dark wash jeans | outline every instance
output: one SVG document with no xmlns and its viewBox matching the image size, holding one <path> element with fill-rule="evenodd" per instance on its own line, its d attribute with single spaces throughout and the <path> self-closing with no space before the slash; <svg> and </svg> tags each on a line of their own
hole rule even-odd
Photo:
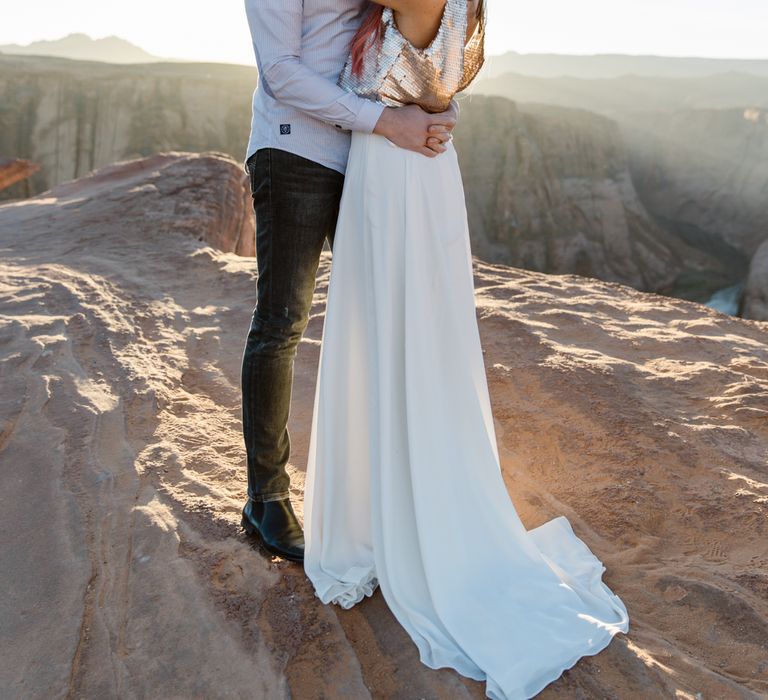
<svg viewBox="0 0 768 700">
<path fill-rule="evenodd" d="M 247 459 L 248 497 L 254 501 L 267 501 L 288 498 L 290 481 L 286 468 L 290 453 L 290 438 L 287 425 L 291 398 L 295 354 L 308 322 L 320 256 L 325 240 L 332 246 L 344 179 L 341 173 L 300 156 L 281 150 L 268 148 L 259 150 L 248 158 L 245 165 L 249 175 L 257 226 L 256 245 L 258 272 L 257 299 L 242 359 L 242 418 Z"/>
</svg>

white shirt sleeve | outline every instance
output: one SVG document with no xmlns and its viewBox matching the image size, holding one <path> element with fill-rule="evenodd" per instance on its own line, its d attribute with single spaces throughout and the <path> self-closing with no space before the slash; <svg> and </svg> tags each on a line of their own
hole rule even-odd
<svg viewBox="0 0 768 700">
<path fill-rule="evenodd" d="M 245 0 L 245 7 L 253 42 L 255 55 L 260 68 L 260 88 L 276 100 L 292 106 L 318 119 L 342 129 L 372 133 L 385 107 L 345 90 L 301 63 L 301 45 L 303 0 Z"/>
</svg>

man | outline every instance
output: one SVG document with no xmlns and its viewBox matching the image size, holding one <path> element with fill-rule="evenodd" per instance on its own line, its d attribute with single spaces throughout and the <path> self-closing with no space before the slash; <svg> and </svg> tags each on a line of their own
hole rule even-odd
<svg viewBox="0 0 768 700">
<path fill-rule="evenodd" d="M 244 0 L 259 73 L 259 85 L 253 96 L 253 118 L 244 167 L 249 174 L 257 225 L 258 297 L 243 355 L 242 374 L 242 418 L 247 458 L 248 500 L 243 510 L 242 524 L 247 533 L 256 536 L 268 551 L 294 561 L 303 561 L 304 536 L 289 500 L 289 478 L 286 468 L 290 453 L 288 422 L 295 354 L 308 322 L 320 255 L 326 238 L 332 246 L 352 130 L 382 134 L 397 145 L 433 158 L 443 152 L 456 121 L 457 106 L 442 114 L 429 114 L 414 105 L 397 108 L 386 107 L 342 90 L 336 83 L 346 61 L 350 43 L 368 3 L 363 0 Z"/>
</svg>

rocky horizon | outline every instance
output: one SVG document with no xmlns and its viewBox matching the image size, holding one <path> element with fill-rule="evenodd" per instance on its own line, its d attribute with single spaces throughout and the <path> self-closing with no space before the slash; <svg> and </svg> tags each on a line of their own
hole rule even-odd
<svg viewBox="0 0 768 700">
<path fill-rule="evenodd" d="M 644 109 L 632 123 L 624 110 L 633 108 L 633 89 L 618 91 L 610 80 L 588 82 L 593 92 L 578 92 L 585 81 L 557 82 L 559 94 L 575 102 L 564 106 L 533 104 L 523 91 L 512 100 L 479 95 L 491 83 L 482 82 L 460 101 L 462 112 L 455 140 L 465 176 L 472 239 L 477 255 L 486 260 L 547 272 L 568 272 L 629 284 L 638 289 L 706 302 L 713 292 L 746 280 L 751 255 L 765 235 L 763 193 L 768 182 L 762 155 L 768 147 L 768 130 L 760 131 L 762 122 L 746 122 L 733 111 L 709 115 L 706 106 L 725 96 L 734 101 L 743 97 L 716 79 L 697 79 L 707 90 L 694 109 L 680 112 L 676 122 L 664 112 L 684 102 L 679 93 L 691 81 L 643 79 Z M 34 194 L 114 162 L 169 150 L 225 152 L 236 160 L 243 159 L 250 119 L 251 96 L 259 78 L 254 67 L 220 64 L 158 63 L 134 66 L 31 56 L 0 56 L 0 100 L 10 106 L 1 119 L 0 152 L 39 162 L 42 167 L 31 179 L 0 193 L 5 200 Z M 707 158 L 696 157 L 696 143 L 710 142 Z M 753 76 L 741 81 L 748 87 L 767 79 Z M 613 111 L 605 112 L 604 94 L 614 100 Z M 540 88 L 554 83 L 544 79 L 532 79 Z M 661 107 L 649 99 L 662 95 Z"/>
</svg>

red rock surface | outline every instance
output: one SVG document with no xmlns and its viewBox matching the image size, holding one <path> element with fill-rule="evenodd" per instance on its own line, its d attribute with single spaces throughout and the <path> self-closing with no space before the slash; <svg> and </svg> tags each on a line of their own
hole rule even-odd
<svg viewBox="0 0 768 700">
<path fill-rule="evenodd" d="M 485 687 L 447 670 L 434 671 L 420 664 L 416 649 L 388 611 L 380 592 L 348 611 L 320 604 L 299 566 L 270 558 L 244 538 L 237 525 L 246 487 L 239 405 L 239 361 L 255 297 L 256 261 L 232 253 L 252 251 L 253 217 L 241 166 L 217 155 L 165 154 L 114 165 L 35 198 L 0 206 L 0 463 L 0 590 L 0 695 L 4 698 L 109 697 L 482 699 Z M 583 659 L 542 692 L 541 698 L 756 698 L 768 695 L 768 324 L 732 318 L 699 305 L 576 276 L 553 276 L 475 262 L 478 311 L 506 485 L 528 528 L 563 513 L 607 567 L 605 580 L 629 606 L 631 628 L 599 655 Z M 291 425 L 293 500 L 299 512 L 330 255 L 324 254 L 308 333 L 299 350 Z"/>
<path fill-rule="evenodd" d="M 29 177 L 40 169 L 40 165 L 27 160 L 11 158 L 0 158 L 0 191 L 12 185 Z"/>
</svg>

